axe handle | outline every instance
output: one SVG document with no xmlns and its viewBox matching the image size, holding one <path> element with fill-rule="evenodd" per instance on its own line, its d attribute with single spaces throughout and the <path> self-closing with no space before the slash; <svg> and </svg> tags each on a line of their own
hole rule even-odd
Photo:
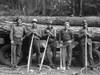
<svg viewBox="0 0 100 75">
<path fill-rule="evenodd" d="M 43 54 L 40 66 L 39 70 L 40 72 L 43 64 L 43 63 L 45 55 L 47 48 L 48 43 L 49 39 L 49 36 L 48 36 L 45 48 Z"/>
<path fill-rule="evenodd" d="M 88 64 L 87 59 L 87 36 L 86 34 L 85 41 L 85 67 L 87 67 L 87 62 Z"/>
<path fill-rule="evenodd" d="M 60 49 L 60 69 L 62 69 L 62 46 Z"/>
<path fill-rule="evenodd" d="M 33 33 L 30 46 L 28 59 L 27 70 L 27 72 L 29 72 L 30 64 L 31 57 L 32 47 L 34 35 Z"/>
</svg>

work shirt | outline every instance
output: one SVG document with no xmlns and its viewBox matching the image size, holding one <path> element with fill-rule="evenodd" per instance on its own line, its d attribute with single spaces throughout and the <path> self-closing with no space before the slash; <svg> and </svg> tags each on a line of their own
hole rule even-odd
<svg viewBox="0 0 100 75">
<path fill-rule="evenodd" d="M 49 42 L 57 40 L 56 39 L 56 30 L 52 28 L 51 29 L 47 27 L 48 28 L 44 29 L 43 33 L 44 34 L 42 35 L 48 37 L 46 36 L 50 35 Z M 50 31 L 51 34 L 47 34 L 49 33 L 46 31 Z"/>
<path fill-rule="evenodd" d="M 72 32 L 70 29 L 66 30 L 67 29 L 62 29 L 59 34 L 59 40 L 64 42 L 74 39 L 73 33 Z"/>
<path fill-rule="evenodd" d="M 40 39 L 42 36 L 41 36 L 41 31 L 39 29 L 36 28 L 31 29 L 31 32 L 34 33 L 34 39 Z M 35 33 L 34 33 L 35 32 Z"/>
<path fill-rule="evenodd" d="M 22 40 L 21 39 L 24 35 L 24 33 L 27 33 L 27 28 L 26 30 L 25 26 L 19 25 L 21 26 L 14 25 L 13 24 L 11 28 L 10 39 L 18 42 Z"/>
<path fill-rule="evenodd" d="M 83 28 L 79 30 L 79 37 L 81 41 L 81 44 L 84 45 L 85 45 L 85 37 L 86 37 L 85 33 L 86 29 L 83 29 Z M 92 43 L 92 39 L 91 41 L 92 36 L 92 33 L 88 30 L 90 29 L 87 29 L 87 33 L 91 35 L 91 36 L 87 35 L 87 42 L 90 46 Z"/>
</svg>

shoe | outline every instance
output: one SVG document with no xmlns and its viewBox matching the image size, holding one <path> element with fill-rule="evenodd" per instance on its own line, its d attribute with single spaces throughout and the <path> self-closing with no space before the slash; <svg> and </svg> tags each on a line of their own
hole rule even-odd
<svg viewBox="0 0 100 75">
<path fill-rule="evenodd" d="M 51 68 L 55 69 L 57 68 L 53 65 L 50 65 Z"/>
<path fill-rule="evenodd" d="M 68 66 L 65 68 L 68 70 L 70 70 L 70 67 Z"/>
<path fill-rule="evenodd" d="M 15 70 L 19 67 L 15 65 L 10 69 Z"/>
<path fill-rule="evenodd" d="M 62 70 L 65 71 L 66 69 L 66 67 L 62 67 Z"/>
<path fill-rule="evenodd" d="M 92 67 L 90 67 L 90 70 L 96 70 Z"/>
<path fill-rule="evenodd" d="M 40 67 L 40 64 L 37 64 L 37 67 Z"/>
</svg>

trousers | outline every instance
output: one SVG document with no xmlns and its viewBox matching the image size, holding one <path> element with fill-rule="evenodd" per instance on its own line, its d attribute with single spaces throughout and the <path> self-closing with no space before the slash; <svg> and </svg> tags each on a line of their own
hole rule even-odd
<svg viewBox="0 0 100 75">
<path fill-rule="evenodd" d="M 48 42 L 47 50 L 46 55 L 47 53 L 47 57 L 49 61 L 50 66 L 51 65 L 54 65 L 56 61 L 56 48 L 57 44 L 56 41 L 50 41 L 52 42 Z M 51 52 L 52 50 L 52 54 L 51 56 Z M 52 61 L 53 61 L 53 62 L 52 63 Z"/>
<path fill-rule="evenodd" d="M 11 44 L 11 63 L 13 66 L 17 66 L 18 62 L 18 61 L 20 58 L 21 54 L 22 42 L 16 42 L 18 43 Z"/>
<path fill-rule="evenodd" d="M 36 53 L 36 58 L 37 64 L 40 64 L 40 40 L 35 38 L 33 40 L 32 51 L 31 58 L 32 60 L 32 54 L 35 53 Z"/>
<path fill-rule="evenodd" d="M 67 65 L 66 64 L 66 63 L 64 63 L 62 63 L 66 65 L 65 66 L 69 66 L 71 65 L 72 55 L 72 43 L 67 43 L 67 45 L 62 49 L 65 49 L 63 53 L 64 56 L 67 56 L 67 61 Z M 66 62 L 66 58 L 65 57 L 65 62 Z"/>
<path fill-rule="evenodd" d="M 87 44 L 87 55 L 90 68 L 91 67 L 95 66 L 94 65 L 94 63 L 92 53 L 92 43 L 91 45 Z M 81 43 L 82 53 L 82 63 L 84 67 L 85 65 L 85 45 L 84 44 L 82 45 Z"/>
</svg>

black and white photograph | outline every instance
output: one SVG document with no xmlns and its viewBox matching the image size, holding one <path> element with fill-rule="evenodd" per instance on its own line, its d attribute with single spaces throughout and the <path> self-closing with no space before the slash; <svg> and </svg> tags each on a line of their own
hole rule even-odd
<svg viewBox="0 0 100 75">
<path fill-rule="evenodd" d="M 100 75 L 100 0 L 0 0 L 0 75 Z"/>
</svg>

